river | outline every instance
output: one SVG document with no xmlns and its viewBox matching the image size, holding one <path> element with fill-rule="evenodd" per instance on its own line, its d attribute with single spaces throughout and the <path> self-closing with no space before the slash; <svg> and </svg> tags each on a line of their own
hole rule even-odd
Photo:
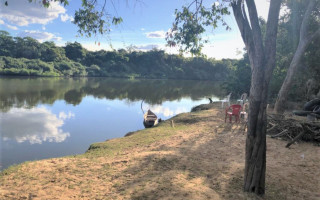
<svg viewBox="0 0 320 200">
<path fill-rule="evenodd" d="M 183 112 L 189 112 L 192 107 L 199 104 L 208 103 L 208 97 L 216 99 L 223 94 L 219 83 L 207 81 L 175 80 L 135 80 L 104 78 L 34 78 L 12 77 L 0 77 L 0 133 L 1 137 L 0 170 L 14 164 L 18 164 L 25 161 L 36 160 L 84 153 L 92 143 L 99 142 L 118 137 L 122 137 L 129 132 L 143 129 L 143 112 L 150 108 L 160 118 L 164 120 Z M 142 110 L 141 103 L 143 99 Z"/>
</svg>

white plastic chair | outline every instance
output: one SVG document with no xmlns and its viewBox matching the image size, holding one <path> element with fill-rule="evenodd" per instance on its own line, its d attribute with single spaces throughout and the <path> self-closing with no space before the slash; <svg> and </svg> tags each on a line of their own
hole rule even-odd
<svg viewBox="0 0 320 200">
<path fill-rule="evenodd" d="M 224 103 L 228 103 L 228 106 L 230 106 L 230 98 L 232 93 L 228 93 L 230 94 L 225 97 L 225 98 L 221 100 L 222 104 L 221 107 L 223 108 Z"/>
<path fill-rule="evenodd" d="M 240 113 L 240 118 L 243 122 L 247 122 L 248 120 L 248 112 L 247 111 L 249 107 L 249 103 L 247 102 L 245 103 L 244 103 L 242 107 L 242 111 Z"/>
<path fill-rule="evenodd" d="M 243 93 L 240 98 L 240 99 L 237 100 L 237 103 L 241 105 L 242 107 L 243 105 L 247 100 L 247 93 Z"/>
</svg>

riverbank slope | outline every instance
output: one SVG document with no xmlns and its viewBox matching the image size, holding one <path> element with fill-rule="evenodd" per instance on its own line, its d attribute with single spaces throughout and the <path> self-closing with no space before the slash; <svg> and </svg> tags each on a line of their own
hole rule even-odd
<svg viewBox="0 0 320 200">
<path fill-rule="evenodd" d="M 0 174 L 0 199 L 156 199 L 252 199 L 256 197 L 242 192 L 245 146 L 245 133 L 243 129 L 243 124 L 234 124 L 224 123 L 224 113 L 217 107 L 207 106 L 208 110 L 180 114 L 167 121 L 160 123 L 158 127 L 139 131 L 127 137 L 114 139 L 91 145 L 89 150 L 84 154 L 80 155 L 29 162 L 9 168 Z M 319 158 L 320 148 L 308 143 L 300 143 L 296 145 L 292 145 L 290 149 L 285 148 L 286 141 L 267 138 L 267 148 L 266 199 L 319 199 L 319 169 L 320 163 Z"/>
</svg>

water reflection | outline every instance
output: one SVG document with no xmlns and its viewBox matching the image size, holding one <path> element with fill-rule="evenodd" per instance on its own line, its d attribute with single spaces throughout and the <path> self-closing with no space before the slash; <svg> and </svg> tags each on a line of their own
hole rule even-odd
<svg viewBox="0 0 320 200">
<path fill-rule="evenodd" d="M 129 132 L 139 130 L 144 128 L 142 123 L 143 117 L 141 110 L 141 101 L 144 100 L 144 110 L 151 109 L 160 118 L 164 120 L 182 112 L 188 112 L 193 106 L 209 102 L 207 98 L 224 96 L 219 83 L 207 81 L 157 80 L 133 80 L 102 78 L 30 78 L 0 77 L 0 132 L 1 136 L 0 157 L 0 171 L 1 165 L 5 168 L 10 165 L 20 163 L 24 161 L 84 153 L 92 143 L 99 142 L 109 139 L 123 136 Z"/>
<path fill-rule="evenodd" d="M 59 118 L 49 110 L 43 107 L 39 108 L 33 108 L 29 109 L 21 108 L 12 108 L 7 112 L 1 114 L 0 119 L 2 123 L 1 126 L 1 132 L 3 141 L 14 140 L 19 143 L 25 142 L 27 141 L 31 144 L 40 144 L 45 141 L 50 142 L 62 142 L 71 135 L 67 132 L 64 132 L 61 128 L 65 120 L 74 117 L 74 114 L 70 112 L 69 113 L 61 112 L 59 114 Z"/>
<path fill-rule="evenodd" d="M 171 109 L 168 107 L 157 105 L 153 106 L 151 106 L 150 109 L 156 114 L 161 114 L 166 117 L 170 117 L 184 112 L 188 112 L 188 110 L 184 107 L 178 107 L 174 109 Z"/>
<path fill-rule="evenodd" d="M 221 89 L 220 84 L 209 81 L 167 80 L 133 80 L 117 79 L 95 78 L 8 78 L 0 78 L 0 110 L 4 112 L 8 111 L 11 107 L 34 107 L 40 104 L 48 104 L 52 105 L 56 100 L 64 100 L 67 104 L 79 105 L 85 96 L 91 95 L 97 98 L 103 98 L 111 100 L 126 100 L 128 103 L 143 100 L 151 105 L 160 104 L 165 101 L 172 101 L 181 99 L 187 97 L 193 100 L 197 100 L 204 97 L 212 97 L 213 93 L 216 96 L 223 96 L 223 92 Z"/>
</svg>

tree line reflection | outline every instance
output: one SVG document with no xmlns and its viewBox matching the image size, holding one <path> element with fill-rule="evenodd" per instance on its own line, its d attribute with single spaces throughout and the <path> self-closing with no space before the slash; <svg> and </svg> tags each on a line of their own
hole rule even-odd
<svg viewBox="0 0 320 200">
<path fill-rule="evenodd" d="M 117 99 L 132 102 L 142 100 L 151 105 L 160 104 L 164 101 L 168 101 L 178 100 L 189 96 L 193 101 L 204 97 L 223 96 L 223 92 L 220 84 L 216 82 L 206 81 L 178 80 L 135 80 L 104 78 L 26 78 L 2 77 L 0 80 L 0 108 L 2 112 L 8 112 L 12 107 L 21 108 L 31 108 L 40 104 L 52 104 L 58 100 L 64 100 L 67 104 L 78 105 L 85 96 L 93 96 L 96 98 L 103 98 L 111 100 Z"/>
</svg>

